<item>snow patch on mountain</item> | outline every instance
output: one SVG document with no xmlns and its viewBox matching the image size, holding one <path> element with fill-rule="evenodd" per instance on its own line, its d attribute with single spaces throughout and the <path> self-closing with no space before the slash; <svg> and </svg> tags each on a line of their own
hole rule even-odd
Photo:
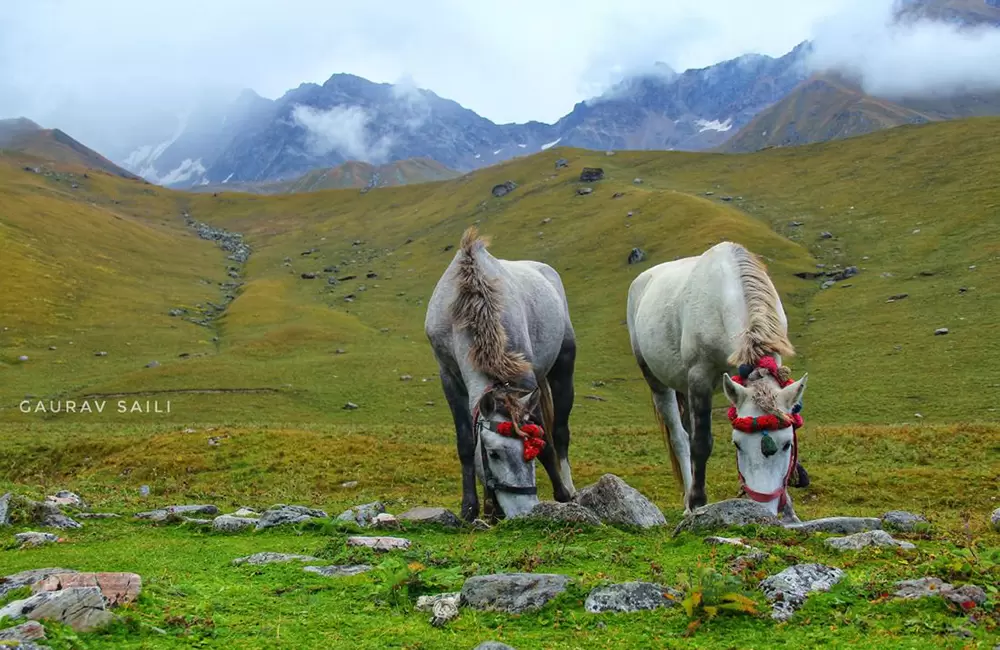
<svg viewBox="0 0 1000 650">
<path fill-rule="evenodd" d="M 194 185 L 194 181 L 203 180 L 206 170 L 200 158 L 196 160 L 186 159 L 176 168 L 169 172 L 157 181 L 161 185 L 169 186 L 174 184 L 190 182 Z"/>
<path fill-rule="evenodd" d="M 731 130 L 733 126 L 733 122 L 732 118 L 728 118 L 724 122 L 717 120 L 710 120 L 698 119 L 695 123 L 699 128 L 699 132 L 704 132 L 710 130 L 720 132 L 727 132 Z"/>
<path fill-rule="evenodd" d="M 562 138 L 560 137 L 553 141 L 548 143 L 543 144 L 540 146 L 540 150 L 546 150 L 551 148 L 556 145 L 560 142 Z"/>
</svg>

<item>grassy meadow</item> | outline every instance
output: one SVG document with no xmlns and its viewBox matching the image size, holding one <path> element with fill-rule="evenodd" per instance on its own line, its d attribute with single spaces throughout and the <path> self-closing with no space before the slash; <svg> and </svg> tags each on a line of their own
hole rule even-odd
<svg viewBox="0 0 1000 650">
<path fill-rule="evenodd" d="M 650 580 L 681 587 L 725 573 L 733 551 L 708 546 L 692 534 L 558 527 L 508 521 L 488 532 L 407 530 L 415 546 L 397 557 L 345 551 L 345 529 L 327 524 L 225 537 L 198 526 L 158 526 L 129 520 L 89 521 L 60 544 L 24 551 L 0 536 L 0 575 L 45 566 L 141 573 L 144 593 L 116 627 L 95 635 L 50 628 L 51 647 L 254 647 L 471 648 L 484 639 L 501 639 L 517 648 L 693 647 L 991 647 L 997 642 L 1000 534 L 989 529 L 989 513 L 1000 505 L 1000 287 L 1000 118 L 900 128 L 843 141 L 742 155 L 641 152 L 604 153 L 558 148 L 440 183 L 275 196 L 183 193 L 59 163 L 51 177 L 22 169 L 45 161 L 5 153 L 0 158 L 0 489 L 39 498 L 61 488 L 79 492 L 99 511 L 130 513 L 176 503 L 214 503 L 224 510 L 296 502 L 336 512 L 378 498 L 394 513 L 415 505 L 459 506 L 460 492 L 453 428 L 423 331 L 425 302 L 466 226 L 477 223 L 499 257 L 540 259 L 563 276 L 579 345 L 571 456 L 578 488 L 611 471 L 657 502 L 672 525 L 682 513 L 644 384 L 630 354 L 624 321 L 627 286 L 640 270 L 732 239 L 763 256 L 789 314 L 796 376 L 809 371 L 800 452 L 814 484 L 793 492 L 799 516 L 872 515 L 899 508 L 927 514 L 932 531 L 898 536 L 918 544 L 917 554 L 883 550 L 833 556 L 818 536 L 745 530 L 772 558 L 735 575 L 763 613 L 768 608 L 754 587 L 761 577 L 803 560 L 843 567 L 849 577 L 828 594 L 816 597 L 787 625 L 762 616 L 690 616 L 680 607 L 628 615 L 587 615 L 581 601 L 601 581 Z M 417 593 L 456 590 L 467 575 L 499 571 L 558 572 L 574 578 L 570 591 L 537 613 L 513 616 L 466 611 L 439 630 L 411 607 Z M 894 580 L 925 575 L 994 587 L 986 609 L 973 621 L 939 602 L 900 603 L 884 598 Z M 341 563 L 373 559 L 376 572 L 337 580 L 303 573 L 297 566 L 230 567 L 230 559 L 263 550 L 303 552 Z M 707 486 L 712 500 L 735 496 L 737 483 L 721 408 Z M 254 254 L 241 266 L 186 225 L 183 215 L 243 235 Z M 230 266 L 242 277 L 235 299 L 207 328 L 168 313 L 221 302 Z M 23 413 L 18 404 L 27 401 L 108 399 L 103 414 Z M 794 274 L 815 271 L 857 265 L 861 273 L 826 289 Z M 587 197 L 575 195 L 582 166 L 603 166 L 606 176 Z M 118 413 L 117 400 L 167 403 L 170 413 Z M 519 187 L 498 200 L 489 189 L 509 179 Z M 625 259 L 633 246 L 645 250 L 648 260 L 630 267 Z"/>
</svg>

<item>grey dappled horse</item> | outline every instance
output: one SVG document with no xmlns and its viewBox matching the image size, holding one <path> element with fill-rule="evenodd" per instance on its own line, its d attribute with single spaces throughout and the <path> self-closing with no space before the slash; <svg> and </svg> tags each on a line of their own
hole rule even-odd
<svg viewBox="0 0 1000 650">
<path fill-rule="evenodd" d="M 474 227 L 464 233 L 459 250 L 437 284 L 428 305 L 425 330 L 439 365 L 443 389 L 453 415 L 462 470 L 462 518 L 471 521 L 479 515 L 476 475 L 484 483 L 488 514 L 495 517 L 494 505 L 508 518 L 528 513 L 538 502 L 534 466 L 530 449 L 543 444 L 539 457 L 553 485 L 554 499 L 566 502 L 575 494 L 568 457 L 570 435 L 568 421 L 574 398 L 573 380 L 576 346 L 565 293 L 559 275 L 549 266 L 539 262 L 499 260 L 491 255 Z"/>
<path fill-rule="evenodd" d="M 633 281 L 628 294 L 627 321 L 633 353 L 651 389 L 657 416 L 668 442 L 674 473 L 684 485 L 686 511 L 706 504 L 706 465 L 712 451 L 711 412 L 713 395 L 724 380 L 725 393 L 734 407 L 732 440 L 737 449 L 737 466 L 744 492 L 777 514 L 780 508 L 786 520 L 796 520 L 787 488 L 789 480 L 798 469 L 800 485 L 806 483 L 805 474 L 797 464 L 796 433 L 791 423 L 800 406 L 807 377 L 792 383 L 781 365 L 781 356 L 793 354 L 781 301 L 762 264 L 739 244 L 724 242 L 697 256 L 657 265 L 643 272 Z M 741 376 L 734 379 L 724 372 L 735 366 L 741 366 Z M 682 422 L 681 405 L 689 415 L 690 435 Z"/>
</svg>

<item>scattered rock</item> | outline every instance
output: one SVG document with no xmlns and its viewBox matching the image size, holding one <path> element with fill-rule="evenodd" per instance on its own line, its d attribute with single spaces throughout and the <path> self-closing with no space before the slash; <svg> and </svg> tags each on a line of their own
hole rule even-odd
<svg viewBox="0 0 1000 650">
<path fill-rule="evenodd" d="M 958 606 L 964 611 L 983 605 L 987 599 L 987 594 L 981 587 L 974 585 L 964 585 L 960 587 L 956 587 L 935 577 L 926 577 L 921 579 L 900 581 L 895 584 L 896 590 L 895 597 L 905 599 L 915 599 L 938 596 Z"/>
<path fill-rule="evenodd" d="M 79 513 L 75 516 L 80 519 L 107 519 L 120 518 L 121 515 L 114 513 Z"/>
<path fill-rule="evenodd" d="M 842 281 L 855 276 L 859 274 L 858 267 L 854 266 L 849 266 L 844 269 L 838 272 L 831 276 L 833 280 L 838 281 Z"/>
<path fill-rule="evenodd" d="M 1000 532 L 1000 507 L 992 512 L 991 517 L 991 524 L 994 530 Z M 0 518 L 0 522 L 2 522 L 2 518 Z"/>
<path fill-rule="evenodd" d="M 896 294 L 889 297 L 885 302 L 890 303 L 902 300 L 908 298 L 908 293 L 899 293 L 901 294 Z"/>
<path fill-rule="evenodd" d="M 655 609 L 673 605 L 679 598 L 680 594 L 656 584 L 647 582 L 628 582 L 598 587 L 592 590 L 585 601 L 585 610 L 590 613 L 617 612 L 621 613 Z"/>
<path fill-rule="evenodd" d="M 790 227 L 801 227 L 804 223 L 800 221 L 791 221 L 789 224 Z"/>
<path fill-rule="evenodd" d="M 984 589 L 975 585 L 965 585 L 941 593 L 942 596 L 945 600 L 958 605 L 964 612 L 975 607 L 984 605 L 987 599 L 987 595 Z"/>
<path fill-rule="evenodd" d="M 513 647 L 503 643 L 494 641 L 484 641 L 475 647 L 473 650 L 516 650 Z"/>
<path fill-rule="evenodd" d="M 824 532 L 845 535 L 881 529 L 883 525 L 878 518 L 855 517 L 829 517 L 813 520 L 786 524 L 786 528 L 812 533 L 817 532 Z"/>
<path fill-rule="evenodd" d="M 273 506 L 262 514 L 255 529 L 260 530 L 276 526 L 301 523 L 313 519 L 325 519 L 329 516 L 324 511 L 303 506 L 278 504 Z"/>
<path fill-rule="evenodd" d="M 371 525 L 373 528 L 382 529 L 399 529 L 399 521 L 396 516 L 388 513 L 380 513 L 373 518 Z"/>
<path fill-rule="evenodd" d="M 51 620 L 68 625 L 78 632 L 87 632 L 108 624 L 112 619 L 112 615 L 106 610 L 104 599 L 98 587 L 83 587 L 38 593 L 26 599 L 12 602 L 0 609 L 0 620 L 5 616 L 15 620 L 25 618 L 32 620 Z"/>
<path fill-rule="evenodd" d="M 494 197 L 501 197 L 509 193 L 514 190 L 518 186 L 512 181 L 509 180 L 504 183 L 496 185 L 492 188 L 491 192 Z"/>
<path fill-rule="evenodd" d="M 46 502 L 55 504 L 60 507 L 70 507 L 80 509 L 87 509 L 88 507 L 82 498 L 73 492 L 62 490 L 53 495 L 46 496 Z"/>
<path fill-rule="evenodd" d="M 897 511 L 893 510 L 883 514 L 881 518 L 883 525 L 899 531 L 908 532 L 913 532 L 918 526 L 930 524 L 924 516 L 904 511 Z"/>
<path fill-rule="evenodd" d="M 404 381 L 404 382 L 408 381 L 412 381 L 412 375 L 406 374 L 400 376 L 400 381 Z"/>
<path fill-rule="evenodd" d="M 588 195 L 592 193 L 593 192 L 592 188 L 588 187 L 581 187 L 583 188 L 578 188 L 576 192 L 579 195 Z"/>
<path fill-rule="evenodd" d="M 245 507 L 240 507 L 236 512 L 231 514 L 231 516 L 238 517 L 242 517 L 255 518 L 259 517 L 259 513 L 253 509 Z"/>
<path fill-rule="evenodd" d="M 56 504 L 49 502 L 29 502 L 31 506 L 33 522 L 39 526 L 60 529 L 73 529 L 82 528 L 81 524 L 62 513 Z"/>
<path fill-rule="evenodd" d="M 352 536 L 347 539 L 347 545 L 370 548 L 376 551 L 384 551 L 408 549 L 411 545 L 410 540 L 402 538 L 379 536 L 370 537 L 364 536 Z"/>
<path fill-rule="evenodd" d="M 666 520 L 658 507 L 620 478 L 611 474 L 605 474 L 595 484 L 579 490 L 575 496 L 573 501 L 589 509 L 604 523 L 647 528 L 666 524 Z"/>
<path fill-rule="evenodd" d="M 607 399 L 601 396 L 597 395 L 589 394 L 590 395 L 585 395 L 584 398 L 589 400 L 603 402 L 609 401 Z"/>
<path fill-rule="evenodd" d="M 732 559 L 728 565 L 730 570 L 735 573 L 740 573 L 748 569 L 756 569 L 762 563 L 768 559 L 769 555 L 766 551 L 756 550 L 747 554 L 738 556 Z"/>
<path fill-rule="evenodd" d="M 155 360 L 151 361 L 144 366 L 147 368 L 155 368 L 160 367 L 161 364 L 158 361 Z"/>
<path fill-rule="evenodd" d="M 462 604 L 478 610 L 507 612 L 515 614 L 538 609 L 565 590 L 570 580 L 566 575 L 552 574 L 509 573 L 468 577 L 462 588 L 460 600 Z"/>
<path fill-rule="evenodd" d="M 828 289 L 832 287 L 836 284 L 836 280 L 825 280 L 821 285 L 821 289 Z"/>
<path fill-rule="evenodd" d="M 584 524 L 599 526 L 603 523 L 594 512 L 578 503 L 572 502 L 563 503 L 551 501 L 538 502 L 528 516 L 532 518 L 563 523 Z"/>
<path fill-rule="evenodd" d="M 634 214 L 634 212 L 632 211 L 628 211 L 626 216 L 628 217 L 632 217 Z"/>
<path fill-rule="evenodd" d="M 707 544 L 712 545 L 725 545 L 748 549 L 753 548 L 747 544 L 740 538 L 732 538 L 715 536 L 705 537 L 703 541 Z"/>
<path fill-rule="evenodd" d="M 835 549 L 843 551 L 848 550 L 860 550 L 871 546 L 880 547 L 898 547 L 907 550 L 912 550 L 916 548 L 913 543 L 897 540 L 884 530 L 874 530 L 852 534 L 847 536 L 831 538 L 826 540 L 826 544 Z"/>
<path fill-rule="evenodd" d="M 821 232 L 820 239 L 829 239 L 833 238 L 833 234 L 827 231 Z"/>
<path fill-rule="evenodd" d="M 349 401 L 341 408 L 344 410 L 355 410 L 359 408 L 359 406 L 355 403 Z"/>
<path fill-rule="evenodd" d="M 15 538 L 22 548 L 36 547 L 51 543 L 59 542 L 59 537 L 53 533 L 35 532 L 30 531 L 15 534 Z"/>
<path fill-rule="evenodd" d="M 939 328 L 935 330 L 934 335 L 937 336 L 941 336 L 946 335 L 950 332 L 948 328 Z"/>
<path fill-rule="evenodd" d="M 142 585 L 142 579 L 138 574 L 117 572 L 86 573 L 70 572 L 69 573 L 51 574 L 33 584 L 32 593 L 52 592 L 66 589 L 94 587 L 98 588 L 107 606 L 112 607 L 133 603 L 141 593 Z"/>
<path fill-rule="evenodd" d="M 345 482 L 340 484 L 340 487 L 346 489 L 350 489 L 354 488 L 358 486 L 358 481 L 347 481 Z"/>
<path fill-rule="evenodd" d="M 460 595 L 453 598 L 441 598 L 432 604 L 432 616 L 429 622 L 435 627 L 441 627 L 451 620 L 458 617 L 459 613 L 459 604 Z"/>
<path fill-rule="evenodd" d="M 636 248 L 631 249 L 627 259 L 628 264 L 630 265 L 642 262 L 646 259 L 646 253 L 640 248 L 636 247 Z"/>
<path fill-rule="evenodd" d="M 238 532 L 252 528 L 258 525 L 260 520 L 257 518 L 233 516 L 234 515 L 222 515 L 215 518 L 212 522 L 212 526 L 214 530 L 227 533 Z"/>
<path fill-rule="evenodd" d="M 356 565 L 311 566 L 303 567 L 304 571 L 328 577 L 348 577 L 360 574 L 369 571 L 373 568 L 372 565 L 364 564 Z"/>
<path fill-rule="evenodd" d="M 371 525 L 375 517 L 380 514 L 385 512 L 385 507 L 383 503 L 379 502 L 373 502 L 371 503 L 355 506 L 341 513 L 337 518 L 338 521 L 352 522 L 362 527 L 367 527 Z"/>
<path fill-rule="evenodd" d="M 5 526 L 9 525 L 9 510 L 12 494 L 8 492 L 0 496 L 0 526 Z"/>
<path fill-rule="evenodd" d="M 604 177 L 604 170 L 601 168 L 596 168 L 584 167 L 579 178 L 580 182 L 584 182 L 588 183 L 602 180 Z"/>
<path fill-rule="evenodd" d="M 633 179 L 633 183 L 638 185 L 643 183 L 643 179 L 638 177 Z"/>
<path fill-rule="evenodd" d="M 18 361 L 21 362 L 25 362 L 29 361 L 29 357 L 26 355 L 21 355 L 18 357 Z"/>
<path fill-rule="evenodd" d="M 73 570 L 60 568 L 43 568 L 41 569 L 29 570 L 7 576 L 0 579 L 0 599 L 2 599 L 9 593 L 17 589 L 25 587 L 29 587 L 37 581 L 41 580 L 50 575 L 57 574 L 75 573 Z"/>
<path fill-rule="evenodd" d="M 259 566 L 277 563 L 287 563 L 296 561 L 301 562 L 308 562 L 319 561 L 319 558 L 298 554 L 291 554 L 272 552 L 260 552 L 252 555 L 238 558 L 232 561 L 232 565 L 244 565 Z"/>
<path fill-rule="evenodd" d="M 426 612 L 431 612 L 435 603 L 444 600 L 453 600 L 457 602 L 460 597 L 460 592 L 452 592 L 450 593 L 445 593 L 429 595 L 419 596 L 416 603 L 415 608 L 417 611 Z"/>
<path fill-rule="evenodd" d="M 761 589 L 772 604 L 772 618 L 781 621 L 789 619 L 802 604 L 810 593 L 828 590 L 845 576 L 842 570 L 818 564 L 800 564 L 789 567 L 777 574 L 764 579 L 760 584 Z"/>
<path fill-rule="evenodd" d="M 720 196 L 720 200 L 724 201 L 725 202 L 730 202 L 733 200 L 731 196 Z"/>
<path fill-rule="evenodd" d="M 313 272 L 305 272 L 300 274 L 301 279 L 316 279 L 317 275 L 317 273 Z"/>
<path fill-rule="evenodd" d="M 623 192 L 616 192 L 612 194 L 612 199 L 616 199 L 621 197 L 625 195 L 625 193 Z"/>
<path fill-rule="evenodd" d="M 556 168 L 560 168 L 567 167 L 568 165 L 568 161 L 564 158 L 560 158 L 555 162 L 555 166 Z"/>
<path fill-rule="evenodd" d="M 396 516 L 400 521 L 411 523 L 436 524 L 452 528 L 461 526 L 461 520 L 453 513 L 445 508 L 433 507 L 416 507 Z"/>
<path fill-rule="evenodd" d="M 491 529 L 491 525 L 485 521 L 481 519 L 477 518 L 470 523 L 470 527 L 475 530 L 480 531 L 486 531 Z"/>
<path fill-rule="evenodd" d="M 109 354 L 105 351 L 97 351 L 99 352 L 95 352 L 95 356 L 100 357 L 105 357 Z"/>
<path fill-rule="evenodd" d="M 8 629 L 0 630 L 0 647 L 7 647 L 7 642 L 13 642 L 12 647 L 22 650 L 30 650 L 41 647 L 30 643 L 34 641 L 45 639 L 45 627 L 35 621 L 28 622 Z"/>
<path fill-rule="evenodd" d="M 699 507 L 685 516 L 675 529 L 674 535 L 684 530 L 699 531 L 723 530 L 728 528 L 755 524 L 766 525 L 780 525 L 780 521 L 761 504 L 749 499 L 731 499 Z"/>
</svg>

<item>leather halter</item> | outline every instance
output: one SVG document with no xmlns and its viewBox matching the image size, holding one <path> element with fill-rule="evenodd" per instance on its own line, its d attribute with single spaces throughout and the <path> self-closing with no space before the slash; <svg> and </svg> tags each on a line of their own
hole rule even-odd
<svg viewBox="0 0 1000 650">
<path fill-rule="evenodd" d="M 537 495 L 537 486 L 513 486 L 499 481 L 490 468 L 487 450 L 481 439 L 481 432 L 483 429 L 500 434 L 492 425 L 492 423 L 481 418 L 479 405 L 485 396 L 497 388 L 497 384 L 491 384 L 481 394 L 472 413 L 474 437 L 474 444 L 480 448 L 481 462 L 483 473 L 483 482 L 487 490 L 495 493 L 497 489 L 513 494 L 532 495 Z"/>
</svg>

